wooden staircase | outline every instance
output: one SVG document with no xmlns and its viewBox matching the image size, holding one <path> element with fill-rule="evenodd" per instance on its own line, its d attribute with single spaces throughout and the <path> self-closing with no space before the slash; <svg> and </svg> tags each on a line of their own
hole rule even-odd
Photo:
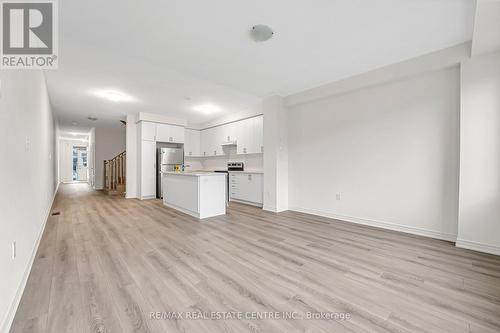
<svg viewBox="0 0 500 333">
<path fill-rule="evenodd" d="M 104 161 L 104 192 L 110 195 L 124 195 L 126 188 L 126 152 L 124 151 L 113 158 L 113 159 Z"/>
</svg>

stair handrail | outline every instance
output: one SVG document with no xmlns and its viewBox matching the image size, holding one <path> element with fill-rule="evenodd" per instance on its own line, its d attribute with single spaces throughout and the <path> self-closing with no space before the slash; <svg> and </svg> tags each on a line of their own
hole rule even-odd
<svg viewBox="0 0 500 333">
<path fill-rule="evenodd" d="M 126 182 L 126 175 L 125 177 L 126 169 L 126 151 L 123 151 L 111 159 L 108 160 L 104 160 L 104 191 L 111 191 L 124 190 Z"/>
</svg>

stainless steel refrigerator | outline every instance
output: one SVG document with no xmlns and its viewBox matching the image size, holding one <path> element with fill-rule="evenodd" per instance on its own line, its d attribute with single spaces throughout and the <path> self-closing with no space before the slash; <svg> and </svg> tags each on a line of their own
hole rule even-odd
<svg viewBox="0 0 500 333">
<path fill-rule="evenodd" d="M 162 188 L 161 178 L 162 180 L 161 173 L 163 171 L 174 171 L 175 165 L 182 165 L 184 162 L 184 152 L 183 148 L 157 148 L 157 186 L 156 190 L 157 194 L 157 198 L 162 198 L 163 186 Z"/>
</svg>

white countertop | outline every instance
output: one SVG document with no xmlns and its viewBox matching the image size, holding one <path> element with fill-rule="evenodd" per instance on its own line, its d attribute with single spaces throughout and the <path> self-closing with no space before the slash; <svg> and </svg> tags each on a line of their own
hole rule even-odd
<svg viewBox="0 0 500 333">
<path fill-rule="evenodd" d="M 166 172 L 162 172 L 163 175 L 171 175 L 190 176 L 194 177 L 207 176 L 226 176 L 222 173 L 220 173 L 201 171 L 190 171 L 178 172 L 172 171 L 168 171 Z"/>
<path fill-rule="evenodd" d="M 233 173 L 252 174 L 262 174 L 264 173 L 263 170 L 259 170 L 251 169 L 250 170 L 240 171 L 228 171 L 229 173 Z M 211 173 L 216 171 L 216 170 L 188 170 L 184 172 L 201 173 Z M 217 169 L 218 172 L 219 171 L 226 171 L 228 170 Z"/>
</svg>

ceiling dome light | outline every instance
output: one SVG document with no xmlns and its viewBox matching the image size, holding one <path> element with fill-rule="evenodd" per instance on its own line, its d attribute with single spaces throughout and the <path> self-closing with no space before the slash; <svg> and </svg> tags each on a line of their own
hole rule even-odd
<svg viewBox="0 0 500 333">
<path fill-rule="evenodd" d="M 270 39 L 274 34 L 274 33 L 270 27 L 266 25 L 254 25 L 250 31 L 250 34 L 253 40 L 257 42 L 262 42 Z"/>
<path fill-rule="evenodd" d="M 98 119 L 95 117 L 90 116 L 86 119 L 93 121 L 96 121 Z"/>
<path fill-rule="evenodd" d="M 210 104 L 204 104 L 202 105 L 194 106 L 192 109 L 195 111 L 200 112 L 206 114 L 211 114 L 216 113 L 221 111 L 220 107 Z"/>
<path fill-rule="evenodd" d="M 132 102 L 136 100 L 135 98 L 122 92 L 114 90 L 96 90 L 98 91 L 94 91 L 94 95 L 113 102 Z"/>
</svg>

